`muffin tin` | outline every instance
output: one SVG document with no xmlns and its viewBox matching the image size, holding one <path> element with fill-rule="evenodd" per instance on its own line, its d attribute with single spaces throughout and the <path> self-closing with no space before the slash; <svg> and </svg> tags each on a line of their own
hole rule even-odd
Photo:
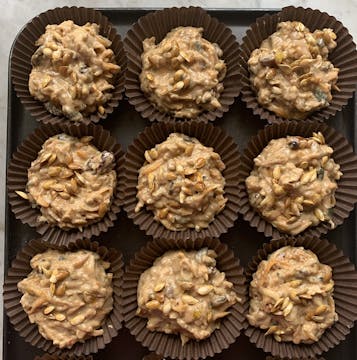
<svg viewBox="0 0 357 360">
<path fill-rule="evenodd" d="M 123 253 L 126 263 L 144 245 L 151 239 L 132 222 L 122 209 L 113 227 L 99 237 L 91 238 L 107 247 L 115 247 Z M 245 148 L 250 138 L 263 128 L 266 122 L 253 115 L 239 97 L 222 119 L 216 119 L 214 125 L 221 127 L 232 137 L 238 145 L 240 152 Z M 125 149 L 150 122 L 142 118 L 127 101 L 121 101 L 118 108 L 100 124 L 112 134 Z M 17 147 L 39 124 L 25 109 L 16 95 L 13 85 L 9 81 L 8 127 L 7 162 Z M 267 238 L 263 234 L 258 232 L 239 216 L 233 228 L 219 238 L 230 248 L 240 260 L 245 267 Z M 5 269 L 9 268 L 11 260 L 15 258 L 16 254 L 29 240 L 38 237 L 34 229 L 16 220 L 7 201 L 5 237 Z M 208 10 L 209 14 L 227 25 L 240 43 L 249 25 L 265 14 L 273 14 L 273 11 L 248 10 Z M 96 359 L 112 359 L 114 354 L 123 354 L 127 360 L 141 359 L 150 352 L 137 342 L 124 327 L 109 345 L 92 357 Z M 14 329 L 8 318 L 4 315 L 4 359 L 33 359 L 35 355 L 44 355 L 40 350 L 26 343 Z M 341 226 L 327 234 L 326 238 L 349 256 L 354 263 L 357 259 L 356 245 L 356 216 L 354 210 Z M 343 110 L 325 122 L 344 135 L 352 146 L 357 144 L 357 134 L 355 130 L 357 119 L 355 95 Z M 103 15 L 107 16 L 122 37 L 139 18 L 149 12 L 149 10 L 139 10 L 110 9 L 101 11 Z M 214 359 L 235 359 L 238 354 L 244 354 L 244 358 L 265 359 L 268 355 L 250 343 L 246 336 L 241 335 L 234 344 L 220 354 L 216 355 Z M 323 355 L 327 359 L 357 359 L 357 331 L 355 327 L 342 343 Z"/>
</svg>

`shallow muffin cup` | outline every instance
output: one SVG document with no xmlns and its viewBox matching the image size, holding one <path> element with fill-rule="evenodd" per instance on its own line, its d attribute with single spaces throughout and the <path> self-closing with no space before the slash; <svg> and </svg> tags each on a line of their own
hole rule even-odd
<svg viewBox="0 0 357 360">
<path fill-rule="evenodd" d="M 161 123 L 157 123 L 145 129 L 133 142 L 128 148 L 125 155 L 124 170 L 120 181 L 123 185 L 123 192 L 121 197 L 123 201 L 123 206 L 129 218 L 144 231 L 149 235 L 155 238 L 163 237 L 171 240 L 182 239 L 194 239 L 209 237 L 218 237 L 222 234 L 227 232 L 229 228 L 233 226 L 238 216 L 239 198 L 239 171 L 240 157 L 237 147 L 232 138 L 225 133 L 222 129 L 211 125 L 200 122 L 190 121 L 192 122 Z M 197 139 L 204 145 L 208 147 L 212 147 L 214 152 L 219 154 L 226 167 L 221 173 L 225 179 L 224 195 L 227 199 L 225 207 L 214 219 L 207 227 L 198 232 L 194 229 L 187 229 L 183 231 L 173 231 L 169 230 L 159 222 L 154 219 L 154 214 L 144 206 L 139 212 L 135 213 L 135 208 L 138 201 L 136 197 L 137 193 L 138 177 L 139 171 L 146 161 L 144 155 L 145 151 L 152 148 L 166 140 L 170 133 L 174 132 L 186 134 Z"/>
<path fill-rule="evenodd" d="M 253 275 L 256 271 L 258 266 L 262 260 L 266 260 L 271 253 L 285 246 L 301 246 L 315 253 L 322 264 L 329 265 L 332 269 L 332 277 L 334 281 L 334 290 L 333 295 L 336 311 L 338 315 L 338 321 L 325 331 L 317 343 L 309 344 L 302 344 L 297 345 L 291 342 L 277 342 L 272 335 L 265 336 L 265 330 L 249 325 L 245 331 L 250 341 L 263 350 L 270 353 L 274 356 L 291 359 L 295 358 L 300 359 L 310 358 L 322 354 L 335 346 L 345 339 L 357 319 L 357 273 L 354 265 L 350 261 L 336 246 L 328 241 L 311 236 L 299 236 L 295 238 L 282 239 L 264 244 L 263 246 L 251 260 L 246 269 L 246 273 L 248 289 Z"/>
<path fill-rule="evenodd" d="M 63 115 L 56 116 L 48 112 L 43 103 L 35 99 L 29 92 L 29 76 L 32 69 L 31 58 L 38 47 L 35 43 L 45 31 L 46 26 L 50 24 L 59 24 L 66 20 L 73 20 L 74 23 L 81 26 L 88 22 L 100 25 L 99 34 L 109 39 L 112 43 L 110 47 L 114 53 L 116 62 L 121 68 L 120 72 L 117 74 L 115 83 L 113 84 L 115 88 L 111 91 L 112 97 L 108 102 L 103 105 L 105 110 L 103 114 L 97 112 L 83 118 L 80 122 L 86 124 L 93 122 L 96 123 L 105 118 L 116 108 L 123 96 L 125 78 L 126 60 L 123 43 L 120 36 L 107 18 L 98 11 L 90 8 L 78 7 L 64 7 L 62 8 L 56 8 L 42 13 L 28 22 L 18 35 L 13 45 L 10 58 L 11 70 L 11 77 L 17 95 L 25 107 L 36 120 L 46 124 L 48 123 L 53 124 L 66 122 L 69 123 L 75 123 Z"/>
<path fill-rule="evenodd" d="M 7 184 L 9 203 L 16 218 L 32 227 L 35 227 L 37 232 L 41 234 L 43 240 L 60 245 L 65 245 L 78 239 L 89 238 L 96 236 L 112 227 L 120 210 L 120 197 L 119 197 L 121 185 L 119 179 L 119 175 L 122 171 L 124 156 L 121 146 L 117 143 L 115 138 L 110 135 L 109 131 L 105 130 L 99 125 L 90 124 L 87 126 L 83 124 L 78 125 L 72 124 L 58 124 L 52 125 L 48 124 L 40 127 L 27 137 L 12 156 L 7 173 Z M 32 162 L 38 157 L 38 153 L 47 139 L 57 134 L 65 133 L 79 138 L 83 136 L 93 136 L 91 143 L 100 151 L 106 150 L 112 152 L 115 158 L 115 169 L 117 176 L 117 181 L 111 205 L 107 212 L 102 219 L 95 223 L 83 227 L 83 231 L 76 229 L 64 230 L 56 226 L 51 225 L 46 222 L 39 222 L 38 218 L 41 214 L 40 207 L 33 207 L 29 201 L 22 198 L 15 191 L 21 191 L 26 192 L 26 186 L 28 179 L 28 171 Z"/>
<path fill-rule="evenodd" d="M 128 68 L 126 73 L 125 88 L 125 93 L 129 101 L 141 115 L 143 118 L 147 118 L 151 121 L 174 121 L 181 118 L 176 118 L 172 115 L 160 111 L 153 105 L 142 91 L 140 87 L 140 81 L 139 76 L 142 69 L 141 55 L 143 51 L 143 40 L 154 36 L 157 44 L 173 29 L 180 26 L 203 27 L 203 38 L 213 43 L 217 43 L 223 51 L 223 55 L 221 59 L 224 60 L 227 67 L 227 72 L 223 81 L 224 89 L 219 98 L 222 107 L 214 111 L 205 111 L 192 120 L 212 121 L 223 116 L 229 109 L 240 92 L 238 54 L 239 56 L 239 47 L 235 37 L 230 29 L 224 24 L 213 18 L 204 10 L 198 7 L 179 8 L 173 7 L 150 13 L 140 18 L 132 27 L 128 32 L 124 40 L 124 45 L 128 59 Z"/>
<path fill-rule="evenodd" d="M 322 123 L 311 121 L 290 121 L 283 123 L 270 125 L 259 131 L 257 135 L 251 138 L 241 158 L 240 177 L 240 181 L 241 197 L 239 211 L 245 220 L 249 222 L 251 226 L 256 228 L 258 232 L 262 232 L 265 236 L 270 237 L 274 240 L 282 237 L 286 237 L 289 235 L 280 231 L 262 217 L 250 204 L 249 199 L 249 195 L 246 188 L 245 181 L 250 174 L 254 167 L 254 158 L 258 156 L 271 140 L 281 138 L 292 135 L 306 137 L 311 137 L 313 132 L 320 132 L 324 135 L 326 143 L 333 149 L 333 153 L 331 157 L 339 165 L 343 175 L 337 182 L 337 188 L 335 192 L 336 204 L 332 209 L 332 220 L 336 226 L 340 225 L 347 218 L 357 202 L 357 157 L 354 153 L 346 138 L 334 129 Z M 326 222 L 321 222 L 316 226 L 308 228 L 299 234 L 317 236 L 327 233 L 332 227 Z"/>
<path fill-rule="evenodd" d="M 123 313 L 125 325 L 138 342 L 149 349 L 164 357 L 183 359 L 203 359 L 218 353 L 225 349 L 236 340 L 246 326 L 245 313 L 247 309 L 247 292 L 243 270 L 239 262 L 227 245 L 222 243 L 217 239 L 206 238 L 199 240 L 178 240 L 173 242 L 169 239 L 162 238 L 150 242 L 137 253 L 127 266 L 124 277 L 123 294 Z M 215 250 L 218 255 L 216 259 L 217 263 L 216 267 L 220 271 L 225 272 L 227 280 L 233 283 L 233 288 L 242 301 L 229 308 L 230 314 L 221 320 L 219 329 L 215 330 L 208 338 L 200 341 L 191 340 L 183 346 L 179 335 L 167 334 L 161 332 L 151 331 L 146 328 L 147 319 L 136 315 L 137 305 L 137 288 L 139 279 L 142 273 L 153 265 L 154 261 L 168 251 L 183 249 L 187 251 L 201 249 L 205 247 Z"/>
<path fill-rule="evenodd" d="M 121 253 L 114 249 L 101 246 L 96 242 L 91 242 L 86 239 L 79 240 L 66 246 L 60 246 L 48 243 L 39 238 L 31 241 L 19 251 L 16 257 L 8 271 L 3 288 L 4 307 L 7 315 L 11 323 L 19 334 L 28 342 L 32 345 L 54 355 L 74 355 L 79 356 L 97 352 L 105 347 L 118 333 L 122 326 L 122 292 L 124 265 Z M 30 323 L 28 316 L 20 304 L 20 300 L 23 294 L 17 289 L 17 284 L 29 274 L 32 270 L 30 263 L 32 257 L 47 250 L 48 249 L 55 249 L 65 251 L 74 251 L 82 249 L 89 250 L 99 254 L 104 261 L 110 262 L 110 268 L 106 271 L 113 273 L 113 278 L 112 282 L 113 290 L 113 310 L 108 314 L 103 323 L 102 327 L 104 331 L 103 335 L 91 338 L 82 343 L 75 343 L 71 349 L 61 349 L 56 346 L 49 340 L 47 340 L 39 333 L 38 326 Z"/>
<path fill-rule="evenodd" d="M 257 19 L 248 29 L 245 36 L 242 41 L 240 58 L 241 94 L 241 98 L 248 108 L 252 109 L 253 113 L 262 119 L 272 123 L 286 122 L 287 120 L 264 108 L 258 103 L 256 94 L 251 85 L 249 72 L 247 63 L 253 50 L 261 46 L 262 41 L 266 39 L 277 30 L 277 23 L 285 21 L 300 21 L 312 32 L 317 29 L 330 28 L 334 31 L 337 36 L 336 40 L 337 44 L 336 48 L 329 53 L 328 59 L 336 67 L 340 69 L 338 77 L 337 85 L 340 91 L 332 90 L 333 97 L 328 107 L 316 111 L 309 115 L 307 119 L 322 121 L 336 114 L 348 101 L 352 97 L 356 87 L 357 81 L 357 55 L 356 46 L 353 41 L 352 37 L 342 23 L 338 21 L 333 17 L 324 12 L 307 8 L 289 6 L 284 8 L 278 13 L 271 15 L 265 15 Z"/>
</svg>

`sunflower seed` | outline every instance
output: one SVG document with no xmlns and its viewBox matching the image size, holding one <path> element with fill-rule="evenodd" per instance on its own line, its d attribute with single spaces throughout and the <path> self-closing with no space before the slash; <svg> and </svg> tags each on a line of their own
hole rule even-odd
<svg viewBox="0 0 357 360">
<path fill-rule="evenodd" d="M 278 326 L 274 325 L 272 326 L 270 326 L 268 330 L 265 332 L 265 336 L 269 335 L 276 332 L 278 330 Z"/>
<path fill-rule="evenodd" d="M 275 195 L 279 196 L 285 193 L 285 191 L 283 187 L 281 185 L 277 184 L 274 183 L 273 186 L 273 190 Z"/>
<path fill-rule="evenodd" d="M 289 282 L 289 284 L 290 286 L 295 288 L 302 284 L 302 280 L 300 279 L 295 279 L 297 280 L 293 280 Z"/>
<path fill-rule="evenodd" d="M 324 214 L 321 209 L 317 208 L 314 211 L 314 215 L 316 216 L 318 220 L 323 221 L 325 220 Z"/>
<path fill-rule="evenodd" d="M 106 213 L 108 209 L 106 204 L 105 203 L 101 203 L 99 206 L 98 210 L 98 214 L 101 219 Z"/>
<path fill-rule="evenodd" d="M 56 177 L 60 174 L 62 169 L 60 168 L 62 167 L 56 166 L 52 166 L 48 168 L 48 175 L 52 177 Z"/>
<path fill-rule="evenodd" d="M 38 197 L 36 200 L 37 204 L 42 207 L 47 208 L 49 207 L 49 203 L 42 197 Z"/>
<path fill-rule="evenodd" d="M 55 315 L 55 318 L 56 320 L 61 322 L 65 320 L 66 318 L 67 317 L 63 314 L 59 313 Z"/>
<path fill-rule="evenodd" d="M 182 298 L 181 298 L 183 302 L 190 305 L 194 305 L 198 303 L 200 301 L 192 296 L 184 294 L 183 296 L 182 294 Z"/>
<path fill-rule="evenodd" d="M 185 85 L 183 81 L 179 81 L 174 85 L 173 90 L 174 91 L 179 91 L 183 89 Z"/>
<path fill-rule="evenodd" d="M 45 162 L 51 157 L 51 153 L 46 153 L 46 154 L 41 156 L 40 159 L 40 164 L 44 163 Z"/>
<path fill-rule="evenodd" d="M 50 291 L 51 295 L 54 295 L 55 293 L 56 288 L 55 284 L 51 282 L 50 287 Z"/>
<path fill-rule="evenodd" d="M 55 308 L 55 306 L 51 306 L 53 305 L 46 307 L 43 312 L 46 316 L 47 315 L 51 313 Z"/>
<path fill-rule="evenodd" d="M 163 306 L 163 312 L 166 316 L 171 310 L 171 304 L 168 302 L 166 302 Z"/>
<path fill-rule="evenodd" d="M 56 288 L 55 295 L 61 297 L 59 296 L 63 296 L 65 293 L 66 288 L 65 284 L 62 284 Z"/>
<path fill-rule="evenodd" d="M 202 168 L 204 165 L 205 167 L 206 161 L 204 158 L 199 158 L 196 163 L 195 165 L 197 169 Z"/>
<path fill-rule="evenodd" d="M 93 136 L 85 136 L 83 137 L 79 140 L 83 143 L 89 143 L 93 138 Z"/>
<path fill-rule="evenodd" d="M 321 165 L 324 166 L 325 166 L 329 159 L 329 157 L 328 156 L 324 156 L 321 161 Z"/>
<path fill-rule="evenodd" d="M 308 300 L 312 299 L 312 296 L 308 294 L 300 294 L 299 297 L 303 299 L 308 299 Z"/>
<path fill-rule="evenodd" d="M 158 309 L 160 307 L 160 303 L 156 300 L 150 300 L 152 301 L 148 301 L 145 306 L 146 306 L 147 309 L 151 310 Z"/>
<path fill-rule="evenodd" d="M 213 290 L 213 286 L 211 285 L 206 285 L 204 286 L 203 286 L 199 288 L 198 288 L 197 292 L 198 294 L 203 296 L 208 294 Z"/>
<path fill-rule="evenodd" d="M 180 69 L 176 71 L 174 75 L 174 79 L 176 82 L 182 80 L 184 75 L 184 71 L 181 69 Z"/>
<path fill-rule="evenodd" d="M 283 310 L 289 305 L 290 301 L 289 297 L 285 297 L 282 303 L 281 308 Z"/>
<path fill-rule="evenodd" d="M 189 144 L 188 146 L 187 144 L 185 151 L 185 155 L 190 156 L 191 156 L 195 145 L 193 144 Z"/>
<path fill-rule="evenodd" d="M 213 307 L 217 307 L 223 304 L 227 301 L 227 297 L 224 295 L 220 295 L 222 296 L 215 296 L 212 300 L 211 302 Z"/>
<path fill-rule="evenodd" d="M 307 199 L 304 199 L 302 203 L 302 205 L 307 206 L 313 206 L 316 204 L 312 201 Z"/>
<path fill-rule="evenodd" d="M 313 139 L 320 144 L 325 144 L 325 139 L 322 133 L 321 132 L 315 133 L 314 131 L 313 135 Z"/>
<path fill-rule="evenodd" d="M 80 183 L 78 184 L 85 185 L 86 182 L 83 176 L 77 172 L 75 170 L 75 176 L 76 176 L 78 181 L 76 181 Z"/>
<path fill-rule="evenodd" d="M 85 320 L 85 316 L 83 315 L 78 315 L 76 316 L 71 319 L 69 319 L 70 324 L 74 326 L 78 325 L 84 321 Z"/>
<path fill-rule="evenodd" d="M 22 191 L 15 191 L 17 195 L 18 195 L 24 199 L 27 200 L 29 199 L 28 194 Z"/>
<path fill-rule="evenodd" d="M 298 296 L 296 291 L 295 290 L 292 290 L 289 292 L 289 296 L 292 301 L 296 303 L 299 303 L 300 302 L 300 298 Z"/>
<path fill-rule="evenodd" d="M 48 165 L 50 165 L 57 159 L 57 155 L 54 153 L 52 154 L 51 155 L 51 156 L 48 161 Z"/>
<path fill-rule="evenodd" d="M 165 282 L 160 282 L 162 283 L 158 283 L 154 288 L 154 291 L 157 292 L 159 292 L 163 290 L 166 284 Z"/>
<path fill-rule="evenodd" d="M 308 162 L 305 161 L 301 163 L 300 166 L 302 169 L 306 169 L 308 166 L 309 165 Z"/>
<path fill-rule="evenodd" d="M 289 302 L 289 303 L 285 309 L 284 308 L 283 313 L 284 317 L 288 316 L 291 312 L 293 308 L 293 306 L 294 306 L 292 302 Z"/>
<path fill-rule="evenodd" d="M 280 309 L 280 305 L 283 303 L 284 299 L 285 298 L 281 298 L 277 300 L 272 309 L 273 312 L 275 312 L 275 310 Z"/>
<path fill-rule="evenodd" d="M 328 307 L 325 305 L 322 305 L 318 306 L 315 310 L 315 315 L 320 315 L 326 311 L 327 311 Z"/>
<path fill-rule="evenodd" d="M 103 115 L 105 113 L 105 109 L 101 104 L 98 108 L 98 112 Z"/>
<path fill-rule="evenodd" d="M 222 318 L 230 314 L 230 312 L 220 312 L 213 314 L 213 321 L 214 321 L 218 319 Z"/>
<path fill-rule="evenodd" d="M 331 282 L 325 287 L 325 291 L 328 291 L 326 292 L 333 290 L 334 284 L 335 283 Z"/>
<path fill-rule="evenodd" d="M 324 317 L 323 316 L 319 316 L 315 315 L 313 317 L 312 315 L 312 320 L 316 322 L 321 323 L 324 321 Z"/>
</svg>

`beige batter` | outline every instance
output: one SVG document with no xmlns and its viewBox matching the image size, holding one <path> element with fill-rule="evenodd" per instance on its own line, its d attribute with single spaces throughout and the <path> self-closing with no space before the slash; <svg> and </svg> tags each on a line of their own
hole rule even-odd
<svg viewBox="0 0 357 360">
<path fill-rule="evenodd" d="M 64 229 L 79 228 L 98 221 L 105 215 L 110 207 L 116 183 L 116 173 L 113 169 L 115 164 L 113 154 L 107 151 L 100 152 L 96 147 L 90 144 L 91 136 L 84 137 L 80 139 L 63 134 L 50 137 L 44 144 L 36 160 L 31 163 L 28 173 L 27 194 L 18 190 L 18 194 L 40 208 L 41 214 L 39 221 L 58 226 Z"/>
<path fill-rule="evenodd" d="M 32 69 L 29 80 L 29 88 L 31 95 L 40 101 L 45 103 L 46 108 L 55 115 L 63 115 L 74 121 L 81 121 L 84 117 L 96 112 L 104 114 L 104 105 L 112 96 L 111 91 L 114 87 L 115 77 L 121 69 L 115 62 L 115 55 L 110 48 L 111 41 L 99 35 L 99 25 L 88 23 L 81 27 L 69 20 L 57 25 L 46 25 L 46 31 L 35 43 L 39 47 L 32 57 Z"/>
<path fill-rule="evenodd" d="M 137 196 L 138 202 L 134 211 L 138 212 L 144 205 L 149 210 L 153 211 L 156 220 L 160 222 L 168 229 L 174 231 L 181 231 L 192 227 L 198 231 L 207 228 L 217 214 L 222 211 L 227 201 L 224 195 L 225 180 L 221 172 L 226 168 L 219 155 L 210 148 L 204 146 L 196 139 L 183 134 L 172 133 L 164 142 L 145 152 L 146 162 L 139 171 Z"/>
<path fill-rule="evenodd" d="M 266 335 L 272 334 L 277 341 L 287 341 L 297 343 L 312 343 L 318 341 L 321 336 L 327 328 L 331 327 L 338 318 L 332 294 L 334 286 L 331 267 L 320 263 L 316 255 L 309 250 L 299 247 L 286 246 L 269 255 L 268 259 L 260 263 L 250 285 L 250 308 L 247 317 L 251 325 L 266 330 Z"/>
<path fill-rule="evenodd" d="M 164 332 L 168 334 L 180 334 L 183 345 L 190 339 L 202 340 L 210 336 L 213 331 L 219 327 L 220 319 L 228 315 L 228 308 L 240 300 L 233 289 L 233 284 L 225 279 L 225 273 L 216 269 L 216 260 L 217 254 L 212 250 L 204 248 L 198 251 L 187 252 L 182 250 L 169 251 L 155 261 L 152 267 L 146 270 L 140 277 L 137 295 L 138 307 L 137 314 L 148 319 L 147 328 L 150 330 Z"/>
<path fill-rule="evenodd" d="M 159 44 L 155 45 L 155 37 L 145 39 L 143 43 L 142 64 L 142 71 L 140 75 L 141 89 L 149 99 L 160 111 L 169 113 L 179 118 L 195 118 L 204 110 L 213 111 L 221 107 L 219 100 L 220 95 L 224 88 L 222 82 L 226 73 L 226 65 L 222 59 L 223 52 L 216 43 L 212 43 L 202 38 L 203 28 L 187 27 L 179 27 L 170 31 Z"/>
<path fill-rule="evenodd" d="M 315 226 L 324 221 L 329 222 L 332 228 L 335 226 L 331 219 L 331 210 L 335 205 L 335 191 L 337 187 L 336 181 L 342 176 L 339 165 L 335 163 L 332 157 L 333 149 L 325 144 L 325 139 L 321 133 L 314 133 L 313 137 L 305 138 L 294 136 L 272 140 L 254 160 L 255 165 L 250 175 L 246 180 L 246 184 L 250 203 L 263 217 L 279 230 L 292 235 L 296 235 L 311 226 Z"/>
<path fill-rule="evenodd" d="M 253 51 L 248 62 L 251 83 L 257 94 L 257 98 L 259 103 L 279 116 L 289 119 L 303 119 L 316 110 L 327 107 L 332 99 L 331 90 L 338 89 L 336 85 L 339 69 L 334 67 L 328 59 L 328 53 L 336 47 L 336 34 L 330 29 L 316 30 L 312 33 L 301 22 L 291 21 L 278 23 L 277 31 L 263 41 L 259 49 Z"/>
<path fill-rule="evenodd" d="M 105 271 L 110 267 L 110 263 L 103 261 L 98 254 L 85 250 L 81 250 L 74 252 L 62 252 L 55 250 L 47 250 L 46 252 L 38 254 L 31 259 L 32 272 L 23 280 L 18 283 L 18 289 L 23 293 L 21 304 L 28 315 L 30 322 L 38 325 L 39 331 L 43 337 L 51 341 L 60 348 L 71 348 L 76 342 L 80 342 L 94 336 L 99 336 L 103 334 L 102 324 L 106 316 L 113 309 L 112 286 L 112 274 Z"/>
</svg>

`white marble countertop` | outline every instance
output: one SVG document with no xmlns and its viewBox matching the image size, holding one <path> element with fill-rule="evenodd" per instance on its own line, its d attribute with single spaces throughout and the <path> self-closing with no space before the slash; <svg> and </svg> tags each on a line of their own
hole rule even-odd
<svg viewBox="0 0 357 360">
<path fill-rule="evenodd" d="M 7 109 L 8 73 L 8 62 L 9 52 L 13 41 L 16 35 L 23 25 L 28 22 L 31 18 L 48 9 L 60 6 L 72 5 L 91 7 L 131 7 L 148 8 L 195 5 L 207 8 L 278 8 L 289 5 L 308 7 L 315 8 L 325 11 L 334 16 L 344 24 L 349 30 L 354 39 L 357 39 L 357 23 L 354 16 L 357 12 L 357 0 L 304 0 L 292 1 L 270 0 L 196 0 L 192 1 L 182 0 L 147 0 L 143 1 L 135 0 L 71 0 L 48 0 L 44 1 L 30 0 L 0 0 L 0 23 L 2 27 L 0 34 L 0 188 L 4 190 L 0 192 L 0 269 L 3 269 L 4 243 L 5 203 L 6 146 Z M 3 271 L 0 271 L 0 282 L 3 283 Z M 0 313 L 0 329 L 2 329 L 2 317 Z M 2 354 L 2 343 L 0 340 L 0 354 Z M 3 297 L 0 293 L 0 301 Z"/>
</svg>

